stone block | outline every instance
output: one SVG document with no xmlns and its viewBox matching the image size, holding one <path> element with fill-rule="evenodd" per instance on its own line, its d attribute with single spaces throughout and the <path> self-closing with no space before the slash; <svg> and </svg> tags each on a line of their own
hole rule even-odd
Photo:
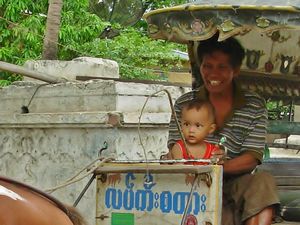
<svg viewBox="0 0 300 225">
<path fill-rule="evenodd" d="M 54 84 L 41 84 L 25 82 L 17 82 L 12 85 L 0 89 L 0 99 L 2 106 L 0 109 L 0 113 L 20 113 L 23 105 L 28 107 L 30 113 L 49 113 L 72 112 L 84 112 L 107 111 L 134 112 L 140 112 L 147 100 L 144 112 L 158 113 L 167 112 L 171 112 L 170 104 L 166 93 L 162 90 L 166 89 L 170 92 L 173 101 L 183 93 L 190 89 L 184 88 L 151 84 L 118 82 L 111 80 L 103 80 L 99 79 L 82 82 L 70 82 Z M 161 92 L 154 95 L 157 91 Z"/>
<path fill-rule="evenodd" d="M 29 69 L 48 75 L 61 78 L 64 78 L 71 81 L 76 80 L 76 76 L 89 76 L 100 77 L 119 78 L 119 68 L 117 62 L 111 60 L 99 58 L 85 57 L 80 57 L 74 59 L 70 61 L 52 60 L 32 60 L 25 62 L 24 66 Z M 24 80 L 32 80 L 34 79 L 25 77 Z"/>
</svg>

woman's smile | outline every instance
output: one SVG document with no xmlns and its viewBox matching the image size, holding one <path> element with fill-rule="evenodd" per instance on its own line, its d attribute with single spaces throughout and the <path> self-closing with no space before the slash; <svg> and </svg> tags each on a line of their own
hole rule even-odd
<svg viewBox="0 0 300 225">
<path fill-rule="evenodd" d="M 204 81 L 204 83 L 209 92 L 218 93 L 223 93 L 228 91 L 231 87 L 233 78 L 236 76 L 237 71 L 232 67 L 230 63 L 230 59 L 228 55 L 224 53 L 219 51 L 216 51 L 204 56 L 200 67 L 200 72 Z"/>
<path fill-rule="evenodd" d="M 211 86 L 217 86 L 221 84 L 221 81 L 215 80 L 210 80 L 209 83 Z"/>
</svg>

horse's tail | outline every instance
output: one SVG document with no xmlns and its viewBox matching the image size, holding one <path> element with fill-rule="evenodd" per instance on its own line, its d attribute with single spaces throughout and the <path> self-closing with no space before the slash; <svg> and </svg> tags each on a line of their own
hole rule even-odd
<svg viewBox="0 0 300 225">
<path fill-rule="evenodd" d="M 86 221 L 77 210 L 75 207 L 65 205 L 65 206 L 68 211 L 68 216 L 74 225 L 88 225 Z"/>
</svg>

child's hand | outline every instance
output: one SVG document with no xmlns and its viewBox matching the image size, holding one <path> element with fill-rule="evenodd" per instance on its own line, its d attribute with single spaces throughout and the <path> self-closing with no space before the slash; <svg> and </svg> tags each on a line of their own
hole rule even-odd
<svg viewBox="0 0 300 225">
<path fill-rule="evenodd" d="M 171 160 L 172 158 L 171 152 L 167 152 L 169 153 L 163 154 L 160 156 L 160 160 Z M 161 163 L 159 164 L 173 164 L 171 163 L 159 162 Z"/>
<path fill-rule="evenodd" d="M 172 155 L 170 151 L 169 152 L 161 155 L 160 158 L 162 160 L 171 160 L 172 159 Z"/>
<path fill-rule="evenodd" d="M 187 186 L 188 185 L 190 184 L 193 185 L 195 179 L 195 175 L 193 174 L 186 174 L 185 182 Z"/>
<path fill-rule="evenodd" d="M 224 149 L 222 149 L 219 145 L 215 145 L 215 148 L 212 153 L 211 159 L 213 159 L 217 161 L 215 162 L 219 165 L 223 165 L 225 161 L 226 157 L 226 155 Z"/>
</svg>

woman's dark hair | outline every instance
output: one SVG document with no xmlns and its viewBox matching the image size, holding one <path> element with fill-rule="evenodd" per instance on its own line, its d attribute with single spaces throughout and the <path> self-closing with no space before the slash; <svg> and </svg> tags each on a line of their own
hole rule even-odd
<svg viewBox="0 0 300 225">
<path fill-rule="evenodd" d="M 245 56 L 245 51 L 244 49 L 238 40 L 232 37 L 229 38 L 221 42 L 217 40 L 218 38 L 218 33 L 211 38 L 203 41 L 200 41 L 197 49 L 197 53 L 200 64 L 202 63 L 203 58 L 205 55 L 209 55 L 216 51 L 220 51 L 230 56 L 230 63 L 233 68 L 240 67 Z"/>
</svg>

